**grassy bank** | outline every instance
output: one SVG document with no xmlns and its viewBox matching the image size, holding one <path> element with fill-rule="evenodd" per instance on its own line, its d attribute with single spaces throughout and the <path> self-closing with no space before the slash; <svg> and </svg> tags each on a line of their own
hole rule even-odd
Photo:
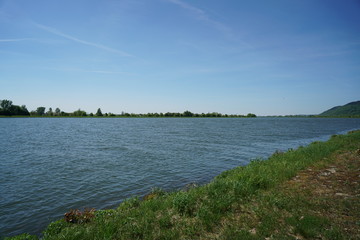
<svg viewBox="0 0 360 240">
<path fill-rule="evenodd" d="M 257 160 L 244 167 L 239 167 L 222 173 L 206 185 L 186 190 L 168 193 L 156 188 L 142 199 L 134 197 L 123 202 L 117 209 L 93 211 L 70 211 L 64 219 L 51 223 L 43 233 L 42 239 L 319 239 L 359 239 L 360 235 L 359 177 L 360 157 L 360 131 L 355 131 L 348 134 L 333 136 L 328 142 L 315 142 L 306 147 L 302 147 L 283 153 L 276 153 L 264 161 Z M 37 239 L 37 237 L 24 234 L 10 239 Z M 327 186 L 332 186 L 330 191 L 326 192 Z"/>
</svg>

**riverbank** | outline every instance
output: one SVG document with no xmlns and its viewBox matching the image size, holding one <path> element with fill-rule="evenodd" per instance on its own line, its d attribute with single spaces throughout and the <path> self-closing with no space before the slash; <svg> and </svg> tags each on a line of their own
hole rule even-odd
<svg viewBox="0 0 360 240">
<path fill-rule="evenodd" d="M 344 135 L 333 136 L 328 142 L 316 142 L 304 147 L 284 153 L 278 152 L 265 161 L 254 161 L 245 167 L 239 167 L 225 172 L 216 177 L 211 183 L 183 191 L 167 193 L 157 188 L 143 199 L 132 198 L 122 203 L 117 209 L 96 211 L 88 210 L 83 212 L 77 211 L 69 212 L 66 218 L 50 224 L 44 232 L 43 239 L 267 239 L 304 239 L 308 238 L 337 239 L 359 239 L 359 196 L 360 130 Z M 36 239 L 36 236 L 22 235 L 11 239 Z"/>
</svg>

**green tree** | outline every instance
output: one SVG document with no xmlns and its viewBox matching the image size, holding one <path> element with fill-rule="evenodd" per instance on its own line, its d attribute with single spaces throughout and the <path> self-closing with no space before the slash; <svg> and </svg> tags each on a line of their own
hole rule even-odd
<svg viewBox="0 0 360 240">
<path fill-rule="evenodd" d="M 189 111 L 185 111 L 183 114 L 184 117 L 193 117 L 193 113 Z"/>
<path fill-rule="evenodd" d="M 30 115 L 30 114 L 27 109 L 25 105 L 20 106 L 14 105 L 12 105 L 11 108 L 10 113 L 11 111 L 11 115 Z"/>
<path fill-rule="evenodd" d="M 50 107 L 46 114 L 46 115 L 51 116 L 55 115 L 54 114 L 52 108 Z"/>
<path fill-rule="evenodd" d="M 1 108 L 5 111 L 11 110 L 10 109 L 12 105 L 12 101 L 8 100 L 1 100 L 0 103 Z"/>
<path fill-rule="evenodd" d="M 96 113 L 96 116 L 103 116 L 102 112 L 100 108 L 99 107 Z"/>
<path fill-rule="evenodd" d="M 87 116 L 87 113 L 86 112 L 81 110 L 82 109 L 78 109 L 78 110 L 73 112 L 73 116 L 78 116 L 82 117 L 83 116 Z"/>
<path fill-rule="evenodd" d="M 38 107 L 36 111 L 37 115 L 40 115 L 41 116 L 45 114 L 45 112 L 46 108 L 44 107 Z"/>
<path fill-rule="evenodd" d="M 0 115 L 5 115 L 9 116 L 16 115 L 30 115 L 30 114 L 25 105 L 20 106 L 11 104 L 13 102 L 9 100 L 1 100 L 0 103 Z"/>
<path fill-rule="evenodd" d="M 58 108 L 56 108 L 55 111 L 55 115 L 58 116 L 61 114 L 61 110 Z"/>
<path fill-rule="evenodd" d="M 12 106 L 12 101 L 8 100 L 1 100 L 0 103 L 0 115 L 12 115 L 11 112 L 11 108 L 13 105 Z"/>
<path fill-rule="evenodd" d="M 247 117 L 256 117 L 256 115 L 252 113 L 249 113 L 248 112 Z"/>
</svg>

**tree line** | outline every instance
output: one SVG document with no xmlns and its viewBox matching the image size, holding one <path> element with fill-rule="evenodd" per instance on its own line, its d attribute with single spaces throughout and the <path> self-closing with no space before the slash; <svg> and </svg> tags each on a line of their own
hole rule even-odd
<svg viewBox="0 0 360 240">
<path fill-rule="evenodd" d="M 0 103 L 0 115 L 10 116 L 13 115 L 30 115 L 30 114 L 25 105 L 20 106 L 16 105 L 13 105 L 12 101 L 8 100 L 1 100 Z"/>
<path fill-rule="evenodd" d="M 46 107 L 39 107 L 35 110 L 29 112 L 25 105 L 20 106 L 16 105 L 13 105 L 12 101 L 8 100 L 0 100 L 0 115 L 7 116 L 16 116 L 55 117 L 256 117 L 256 115 L 252 113 L 248 113 L 247 115 L 241 115 L 231 114 L 231 115 L 214 112 L 210 113 L 193 113 L 189 111 L 185 111 L 182 113 L 175 112 L 157 113 L 148 113 L 144 114 L 130 113 L 122 112 L 121 114 L 107 113 L 103 113 L 99 107 L 96 113 L 88 113 L 80 109 L 70 113 L 62 111 L 58 108 L 53 109 L 50 107 L 46 112 Z"/>
</svg>

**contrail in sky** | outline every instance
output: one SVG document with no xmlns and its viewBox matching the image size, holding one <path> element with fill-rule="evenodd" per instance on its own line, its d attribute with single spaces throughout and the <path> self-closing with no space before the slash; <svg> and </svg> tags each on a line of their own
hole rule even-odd
<svg viewBox="0 0 360 240">
<path fill-rule="evenodd" d="M 67 39 L 81 44 L 90 46 L 110 52 L 111 52 L 127 57 L 134 57 L 134 56 L 126 52 L 122 51 L 99 44 L 83 40 L 80 39 L 64 33 L 54 28 L 49 27 L 41 24 L 35 23 L 34 23 L 36 27 L 37 27 L 51 33 L 56 35 Z"/>
<path fill-rule="evenodd" d="M 205 11 L 187 3 L 183 1 L 179 0 L 167 0 L 167 1 L 177 5 L 184 9 L 185 9 L 191 12 L 200 20 L 206 22 L 214 27 L 219 30 L 228 34 L 231 32 L 231 29 L 227 26 L 221 23 L 210 18 Z"/>
</svg>

